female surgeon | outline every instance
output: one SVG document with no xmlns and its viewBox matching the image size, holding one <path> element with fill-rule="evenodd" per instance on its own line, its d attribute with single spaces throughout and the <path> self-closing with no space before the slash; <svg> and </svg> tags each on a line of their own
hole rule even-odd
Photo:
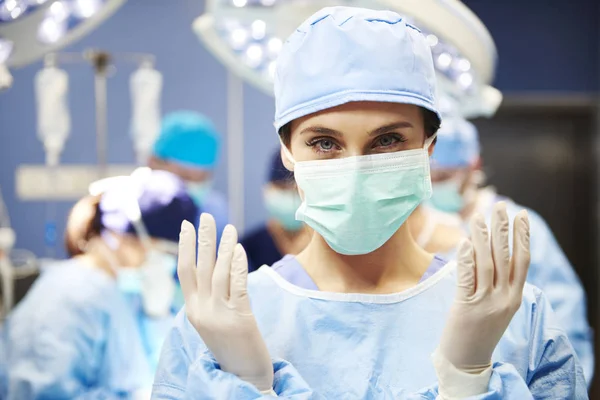
<svg viewBox="0 0 600 400">
<path fill-rule="evenodd" d="M 141 169 L 128 177 L 113 178 L 100 184 L 101 195 L 85 197 L 72 208 L 66 228 L 66 243 L 71 259 L 46 268 L 25 297 L 9 316 L 4 329 L 4 347 L 7 359 L 8 393 L 1 393 L 0 398 L 17 400 L 40 399 L 110 399 L 149 398 L 154 367 L 152 359 L 162 343 L 157 341 L 155 330 L 166 322 L 172 323 L 170 308 L 174 282 L 172 275 L 177 261 L 172 249 L 178 236 L 181 221 L 195 217 L 197 210 L 182 181 L 168 172 Z M 135 291 L 141 294 L 139 305 L 135 303 Z"/>
<path fill-rule="evenodd" d="M 279 269 L 263 267 L 248 276 L 245 253 L 232 226 L 227 227 L 216 254 L 214 220 L 206 213 L 200 217 L 197 264 L 194 227 L 188 223 L 182 223 L 178 268 L 186 303 L 164 345 L 153 389 L 154 399 L 255 399 L 268 394 L 291 399 L 463 399 L 584 399 L 588 397 L 581 368 L 565 333 L 556 327 L 550 307 L 539 289 L 524 284 L 529 262 L 529 233 L 527 213 L 519 213 L 514 221 L 514 250 L 511 257 L 508 244 L 509 221 L 503 203 L 496 205 L 490 235 L 480 214 L 472 218 L 472 239 L 461 242 L 456 263 L 440 265 L 414 242 L 405 221 L 418 204 L 431 195 L 428 158 L 439 122 L 435 106 L 435 76 L 430 50 L 422 34 L 395 12 L 333 6 L 315 13 L 290 36 L 278 57 L 275 81 L 276 111 L 275 124 L 281 139 L 287 167 L 293 171 L 303 201 L 296 216 L 315 230 L 306 249 Z M 283 272 L 288 268 L 303 272 L 311 284 Z"/>
</svg>

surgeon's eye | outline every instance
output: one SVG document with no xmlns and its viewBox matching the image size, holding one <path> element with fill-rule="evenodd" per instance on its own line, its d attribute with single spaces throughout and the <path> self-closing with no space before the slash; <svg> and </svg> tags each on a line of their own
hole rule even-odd
<svg viewBox="0 0 600 400">
<path fill-rule="evenodd" d="M 408 140 L 400 134 L 392 133 L 390 134 L 384 134 L 376 138 L 373 143 L 372 148 L 377 149 L 383 149 L 385 150 L 394 149 L 401 146 L 400 145 Z"/>
<path fill-rule="evenodd" d="M 334 151 L 341 150 L 341 147 L 332 139 L 325 137 L 317 137 L 313 138 L 306 142 L 306 145 L 313 148 L 317 153 L 329 153 Z"/>
</svg>

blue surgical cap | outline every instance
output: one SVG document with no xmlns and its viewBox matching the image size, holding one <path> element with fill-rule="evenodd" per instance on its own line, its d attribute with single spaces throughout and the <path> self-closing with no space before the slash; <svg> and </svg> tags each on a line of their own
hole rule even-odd
<svg viewBox="0 0 600 400">
<path fill-rule="evenodd" d="M 293 181 L 293 173 L 286 168 L 282 162 L 280 148 L 278 148 L 272 156 L 268 176 L 268 181 L 272 183 L 288 183 Z"/>
<path fill-rule="evenodd" d="M 154 155 L 161 159 L 200 168 L 213 169 L 216 165 L 220 144 L 220 136 L 211 121 L 201 114 L 191 111 L 178 111 L 166 115 L 163 120 L 160 134 L 154 145 Z"/>
<path fill-rule="evenodd" d="M 480 153 L 480 148 L 477 129 L 471 122 L 459 117 L 445 118 L 438 132 L 437 139 L 431 161 L 431 169 L 442 169 L 463 168 L 471 165 L 478 160 Z"/>
<path fill-rule="evenodd" d="M 100 203 L 100 214 L 101 224 L 103 228 L 122 234 L 127 233 L 136 235 L 136 231 L 130 220 L 127 207 L 131 200 L 136 199 L 141 213 L 142 221 L 150 237 L 174 242 L 178 241 L 182 221 L 187 220 L 195 224 L 198 215 L 198 211 L 193 200 L 187 193 L 184 183 L 175 175 L 168 172 L 148 169 L 147 173 L 137 179 L 134 175 L 124 184 L 117 184 L 110 186 L 102 193 Z"/>
<path fill-rule="evenodd" d="M 406 22 L 399 14 L 391 11 L 380 11 L 340 6 L 324 8 L 305 21 L 286 41 L 277 60 L 274 88 L 276 102 L 275 125 L 277 130 L 290 121 L 319 111 L 354 101 L 367 101 L 412 104 L 431 110 L 439 116 L 435 104 L 436 80 L 430 47 L 419 30 Z"/>
</svg>

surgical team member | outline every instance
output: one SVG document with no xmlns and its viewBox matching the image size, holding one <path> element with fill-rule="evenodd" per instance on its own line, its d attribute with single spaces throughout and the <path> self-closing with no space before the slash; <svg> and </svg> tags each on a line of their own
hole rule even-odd
<svg viewBox="0 0 600 400">
<path fill-rule="evenodd" d="M 152 169 L 165 170 L 174 173 L 186 182 L 188 192 L 202 212 L 210 213 L 215 217 L 219 237 L 228 221 L 228 206 L 225 197 L 213 188 L 213 174 L 218 161 L 221 142 L 221 137 L 211 121 L 202 114 L 192 111 L 178 111 L 165 115 L 161 125 L 161 131 L 153 147 L 153 154 L 150 158 L 149 165 Z"/>
<path fill-rule="evenodd" d="M 429 204 L 441 211 L 458 215 L 466 221 L 476 212 L 482 213 L 489 222 L 493 209 L 493 203 L 503 200 L 506 204 L 509 216 L 514 216 L 524 207 L 503 196 L 497 194 L 493 188 L 487 187 L 478 190 L 473 178 L 479 169 L 480 159 L 480 149 L 477 129 L 473 124 L 461 118 L 452 118 L 445 122 L 438 135 L 438 140 L 431 164 L 433 191 Z M 531 209 L 527 209 L 530 221 L 532 234 L 531 249 L 531 261 L 527 281 L 543 290 L 551 305 L 562 328 L 566 331 L 582 365 L 587 382 L 591 384 L 594 368 L 594 356 L 591 329 L 588 324 L 586 308 L 586 295 L 578 277 L 547 224 L 542 217 Z M 434 252 L 444 250 L 437 248 Z M 463 226 L 468 229 L 466 222 Z"/>
<path fill-rule="evenodd" d="M 463 240 L 455 263 L 441 265 L 415 243 L 405 222 L 417 205 L 430 196 L 429 157 L 440 121 L 435 105 L 435 75 L 430 49 L 420 31 L 394 12 L 334 6 L 317 12 L 291 34 L 280 52 L 275 77 L 276 125 L 285 155 L 284 163 L 294 174 L 302 200 L 296 216 L 315 230 L 309 244 L 298 256 L 286 260 L 279 269 L 263 267 L 248 276 L 246 256 L 233 227 L 227 226 L 216 254 L 214 219 L 203 213 L 198 234 L 198 258 L 196 263 L 196 235 L 192 224 L 182 224 L 178 268 L 186 303 L 163 347 L 153 391 L 153 399 L 214 398 L 254 399 L 272 392 L 283 398 L 418 399 L 584 399 L 588 397 L 581 368 L 566 334 L 558 328 L 542 291 L 524 284 L 529 263 L 529 232 L 527 212 L 519 213 L 514 222 L 514 252 L 510 255 L 508 243 L 509 220 L 503 203 L 496 205 L 490 235 L 480 214 L 472 219 L 472 241 Z M 305 273 L 302 279 L 284 273 L 288 268 Z"/>
<path fill-rule="evenodd" d="M 84 197 L 72 208 L 66 230 L 66 246 L 72 258 L 46 268 L 25 297 L 8 317 L 4 328 L 3 345 L 6 355 L 8 393 L 0 393 L 0 398 L 17 400 L 40 399 L 111 399 L 148 398 L 155 366 L 155 354 L 162 341 L 156 344 L 156 332 L 149 332 L 162 322 L 172 323 L 171 302 L 174 281 L 172 277 L 176 262 L 172 244 L 178 239 L 181 222 L 196 217 L 196 206 L 177 177 L 166 171 L 147 171 L 120 178 L 106 187 L 101 195 Z M 140 294 L 139 304 L 132 301 L 136 292 Z"/>
<path fill-rule="evenodd" d="M 466 233 L 458 216 L 442 212 L 426 205 L 420 204 L 410 216 L 408 221 L 411 233 L 418 245 L 429 252 L 437 254 L 446 259 L 454 259 L 456 248 L 462 238 L 466 237 Z"/>
<path fill-rule="evenodd" d="M 285 255 L 296 255 L 307 245 L 310 238 L 309 230 L 302 222 L 295 219 L 295 214 L 301 202 L 293 176 L 282 163 L 280 149 L 276 150 L 271 159 L 268 177 L 268 181 L 263 190 L 264 202 L 269 217 L 266 224 L 249 233 L 239 241 L 246 251 L 249 267 L 251 273 L 263 265 L 273 265 Z"/>
</svg>

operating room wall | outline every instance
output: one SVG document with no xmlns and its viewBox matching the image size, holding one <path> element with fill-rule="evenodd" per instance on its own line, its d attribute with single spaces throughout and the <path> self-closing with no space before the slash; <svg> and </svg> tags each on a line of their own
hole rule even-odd
<svg viewBox="0 0 600 400">
<path fill-rule="evenodd" d="M 590 92 L 600 89 L 599 68 L 599 50 L 600 2 L 596 0 L 575 0 L 571 1 L 557 0 L 505 0 L 501 1 L 479 0 L 462 0 L 470 9 L 477 14 L 490 32 L 497 46 L 499 57 L 495 85 L 503 91 L 571 91 Z"/>
<path fill-rule="evenodd" d="M 555 0 L 507 1 L 467 0 L 466 4 L 476 11 L 493 34 L 499 51 L 499 70 L 497 74 L 497 87 L 509 91 L 561 91 L 590 92 L 598 89 L 598 59 L 589 55 L 598 53 L 598 15 L 596 2 L 581 0 L 567 2 Z M 66 50 L 79 51 L 93 46 L 113 52 L 132 51 L 154 53 L 157 57 L 157 68 L 165 75 L 162 108 L 164 112 L 185 108 L 204 112 L 224 134 L 227 127 L 226 70 L 201 45 L 190 28 L 193 19 L 203 11 L 203 2 L 198 0 L 130 0 L 116 14 L 88 36 Z M 44 228 L 47 206 L 44 202 L 26 202 L 16 199 L 14 173 L 18 164 L 41 164 L 44 160 L 43 148 L 36 136 L 33 79 L 41 64 L 37 63 L 14 72 L 14 88 L 0 95 L 0 183 L 17 236 L 17 246 L 32 250 L 39 255 L 44 255 Z M 261 189 L 266 172 L 268 156 L 278 144 L 271 124 L 274 107 L 272 99 L 252 88 L 245 86 L 245 226 L 249 228 L 261 222 L 265 214 L 262 206 Z M 89 65 L 66 66 L 72 86 L 69 95 L 73 129 L 62 157 L 62 163 L 95 163 L 93 76 Z M 117 70 L 108 82 L 109 158 L 110 163 L 132 163 L 134 158 L 129 131 L 130 104 L 128 82 L 133 66 L 117 62 Z M 216 174 L 216 185 L 222 192 L 227 192 L 226 147 L 224 143 L 221 161 Z M 66 215 L 71 203 L 56 203 L 58 231 L 62 232 Z M 58 255 L 64 255 L 60 242 Z"/>
</svg>

